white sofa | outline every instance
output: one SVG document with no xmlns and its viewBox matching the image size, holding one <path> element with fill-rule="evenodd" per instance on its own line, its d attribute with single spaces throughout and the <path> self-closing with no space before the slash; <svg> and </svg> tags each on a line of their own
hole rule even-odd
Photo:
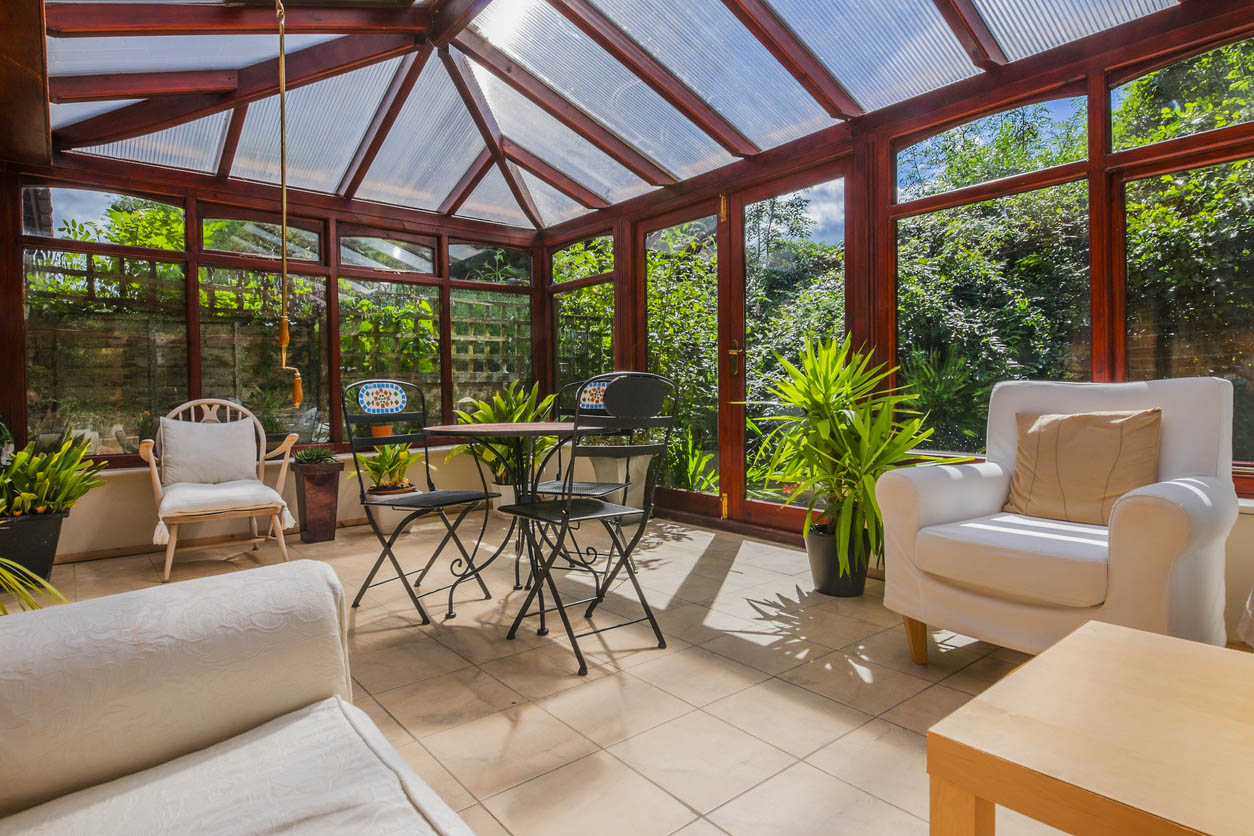
<svg viewBox="0 0 1254 836">
<path fill-rule="evenodd" d="M 917 467 L 889 472 L 878 481 L 876 491 L 885 524 L 885 606 L 904 617 L 915 662 L 926 662 L 926 625 L 932 625 L 1022 651 L 1036 654 L 1091 619 L 1214 644 L 1225 643 L 1224 543 L 1239 513 L 1232 477 L 1232 385 L 1218 378 L 1186 378 L 1133 383 L 1087 384 L 1019 381 L 999 383 L 992 392 L 988 417 L 986 462 L 970 464 Z M 1127 493 L 1115 503 L 1108 527 L 1034 518 L 1003 512 L 1015 463 L 1017 442 L 1016 413 L 1074 413 L 1107 410 L 1136 410 L 1162 408 L 1158 482 Z"/>
<path fill-rule="evenodd" d="M 406 764 L 363 712 L 351 705 L 343 591 L 333 572 L 323 563 L 303 560 L 222 576 L 189 581 L 0 618 L 0 820 L 0 834 L 336 834 L 473 836 L 465 824 Z"/>
</svg>

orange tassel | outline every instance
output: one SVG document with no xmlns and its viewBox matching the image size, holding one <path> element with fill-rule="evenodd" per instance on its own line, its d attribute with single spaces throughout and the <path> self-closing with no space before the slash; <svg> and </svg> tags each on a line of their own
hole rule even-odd
<svg viewBox="0 0 1254 836">
<path fill-rule="evenodd" d="M 299 370 L 293 369 L 294 375 L 292 392 L 294 407 L 299 408 L 303 400 L 303 393 L 302 380 Z"/>
</svg>

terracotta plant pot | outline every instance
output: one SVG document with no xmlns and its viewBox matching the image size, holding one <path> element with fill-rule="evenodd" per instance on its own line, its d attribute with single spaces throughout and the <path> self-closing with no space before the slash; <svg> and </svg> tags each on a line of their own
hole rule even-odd
<svg viewBox="0 0 1254 836">
<path fill-rule="evenodd" d="M 854 567 L 851 575 L 841 575 L 834 533 L 826 526 L 811 526 L 804 539 L 816 592 L 835 597 L 860 597 L 863 593 L 867 576 L 868 562 L 859 567 Z"/>
<path fill-rule="evenodd" d="M 312 543 L 334 540 L 337 523 L 339 487 L 342 469 L 342 465 L 339 461 L 314 463 L 293 463 L 292 468 L 297 477 L 296 484 L 298 511 L 302 542 Z"/>
<path fill-rule="evenodd" d="M 371 437 L 385 437 L 393 435 L 393 425 L 389 424 L 382 424 L 378 425 L 371 425 L 370 427 Z"/>
<path fill-rule="evenodd" d="M 50 579 L 63 520 L 68 516 L 68 512 L 3 517 L 0 521 L 0 555 L 17 563 L 46 580 Z"/>
</svg>

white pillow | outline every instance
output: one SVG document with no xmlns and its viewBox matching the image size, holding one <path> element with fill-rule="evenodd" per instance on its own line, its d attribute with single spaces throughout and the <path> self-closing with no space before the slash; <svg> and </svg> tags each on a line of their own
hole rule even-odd
<svg viewBox="0 0 1254 836">
<path fill-rule="evenodd" d="M 175 420 L 164 417 L 160 419 L 160 455 L 162 482 L 167 485 L 179 483 L 214 484 L 239 480 L 256 480 L 258 455 L 257 436 L 254 422 L 250 420 L 215 423 Z"/>
</svg>

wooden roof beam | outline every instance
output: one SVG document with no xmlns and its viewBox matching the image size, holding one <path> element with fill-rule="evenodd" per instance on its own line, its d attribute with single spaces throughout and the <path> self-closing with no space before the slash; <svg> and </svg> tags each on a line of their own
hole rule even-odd
<svg viewBox="0 0 1254 836">
<path fill-rule="evenodd" d="M 262 61 L 238 70 L 238 89 L 226 94 L 193 94 L 176 98 L 166 97 L 149 99 L 68 125 L 54 133 L 54 144 L 59 150 L 121 140 L 167 128 L 277 94 L 278 90 L 278 58 Z M 352 35 L 321 43 L 290 53 L 287 57 L 287 77 L 289 89 L 304 85 L 413 51 L 419 46 L 412 35 Z"/>
<path fill-rule="evenodd" d="M 144 98 L 202 93 L 228 93 L 238 88 L 238 72 L 231 70 L 206 70 L 202 71 L 156 72 L 55 76 L 49 78 L 49 98 L 51 102 L 62 103 Z"/>
<path fill-rule="evenodd" d="M 573 200 L 588 208 L 599 209 L 607 208 L 611 205 L 607 200 L 579 182 L 508 138 L 503 137 L 501 141 L 503 152 L 508 159 L 547 183 Z"/>
<path fill-rule="evenodd" d="M 539 230 L 544 226 L 539 212 L 525 184 L 515 173 L 503 149 L 501 132 L 485 97 L 464 57 L 451 55 L 447 47 L 441 47 L 440 55 L 462 100 L 479 130 L 487 148 L 502 173 L 511 192 L 529 221 Z"/>
<path fill-rule="evenodd" d="M 1007 57 L 993 35 L 985 20 L 971 0 L 934 0 L 935 4 L 951 30 L 976 66 L 985 70 L 1008 63 Z"/>
<path fill-rule="evenodd" d="M 659 186 L 669 185 L 678 181 L 677 177 L 515 61 L 475 32 L 466 29 L 455 38 L 456 46 L 514 89 L 564 125 L 648 183 Z"/>
<path fill-rule="evenodd" d="M 229 177 L 235 158 L 246 117 L 248 108 L 246 103 L 235 108 L 230 119 L 219 160 L 217 171 L 217 176 L 222 179 Z"/>
<path fill-rule="evenodd" d="M 723 147 L 731 154 L 744 157 L 759 153 L 760 149 L 736 127 L 587 0 L 549 0 L 550 4 L 606 51 Z"/>
<path fill-rule="evenodd" d="M 444 47 L 451 43 L 456 36 L 468 27 L 472 20 L 490 4 L 491 0 L 444 0 L 438 3 L 429 37 L 436 47 Z"/>
<path fill-rule="evenodd" d="M 723 0 L 724 4 L 772 55 L 832 117 L 846 119 L 864 114 L 865 110 L 764 0 Z"/>
<path fill-rule="evenodd" d="M 353 198 L 387 137 L 424 68 L 433 48 L 428 42 L 416 52 L 404 57 L 382 99 L 371 122 L 342 178 L 337 190 L 338 195 L 349 199 Z"/>
<path fill-rule="evenodd" d="M 278 30 L 273 6 L 229 6 L 179 3 L 91 2 L 47 2 L 46 7 L 46 29 L 48 35 L 59 38 L 245 34 L 273 34 Z M 289 34 L 346 34 L 367 33 L 424 35 L 433 27 L 430 12 L 422 6 L 399 8 L 326 8 L 293 6 L 286 9 L 286 29 Z"/>
<path fill-rule="evenodd" d="M 440 214 L 451 215 L 455 213 L 496 163 L 491 151 L 486 146 L 463 175 L 437 210 Z"/>
</svg>

